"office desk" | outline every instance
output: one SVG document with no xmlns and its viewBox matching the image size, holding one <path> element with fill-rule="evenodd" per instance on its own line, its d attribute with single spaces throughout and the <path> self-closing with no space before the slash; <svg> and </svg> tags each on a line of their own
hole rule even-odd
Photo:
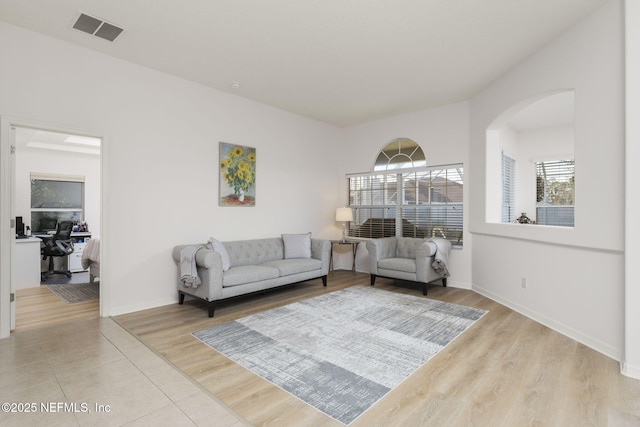
<svg viewBox="0 0 640 427">
<path fill-rule="evenodd" d="M 24 239 L 16 239 L 15 252 L 15 257 L 16 261 L 14 265 L 15 269 L 15 290 L 36 287 L 40 286 L 40 251 L 41 239 L 36 237 L 31 237 Z"/>
</svg>

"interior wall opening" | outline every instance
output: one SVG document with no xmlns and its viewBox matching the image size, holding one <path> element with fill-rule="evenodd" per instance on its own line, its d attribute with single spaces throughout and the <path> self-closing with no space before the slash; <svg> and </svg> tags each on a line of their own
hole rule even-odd
<svg viewBox="0 0 640 427">
<path fill-rule="evenodd" d="M 510 108 L 498 117 L 486 131 L 486 181 L 487 185 L 486 222 L 501 223 L 573 227 L 575 211 L 575 184 L 574 125 L 575 95 L 573 90 L 562 90 L 544 94 L 525 100 Z"/>
</svg>

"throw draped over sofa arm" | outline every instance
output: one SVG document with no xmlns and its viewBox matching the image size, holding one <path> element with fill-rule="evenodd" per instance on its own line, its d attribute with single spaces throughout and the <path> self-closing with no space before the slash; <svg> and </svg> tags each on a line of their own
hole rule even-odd
<svg viewBox="0 0 640 427">
<path fill-rule="evenodd" d="M 446 278 L 449 274 L 446 266 L 451 245 L 448 240 L 440 239 L 426 239 L 403 237 L 389 237 L 369 240 L 366 245 L 369 254 L 369 266 L 371 277 L 371 286 L 373 286 L 377 276 L 416 282 L 422 284 L 422 294 L 427 295 L 427 284 L 440 279 L 446 288 Z"/>
</svg>

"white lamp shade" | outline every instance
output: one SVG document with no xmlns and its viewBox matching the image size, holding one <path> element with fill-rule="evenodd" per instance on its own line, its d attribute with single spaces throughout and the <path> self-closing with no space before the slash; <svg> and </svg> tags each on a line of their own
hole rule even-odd
<svg viewBox="0 0 640 427">
<path fill-rule="evenodd" d="M 353 219 L 352 209 L 350 208 L 337 208 L 336 211 L 336 221 L 341 222 L 345 222 L 352 221 Z"/>
</svg>

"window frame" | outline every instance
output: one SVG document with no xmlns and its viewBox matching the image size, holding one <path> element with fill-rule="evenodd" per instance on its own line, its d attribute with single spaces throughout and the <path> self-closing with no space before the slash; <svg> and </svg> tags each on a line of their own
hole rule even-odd
<svg viewBox="0 0 640 427">
<path fill-rule="evenodd" d="M 535 161 L 536 183 L 536 223 L 540 225 L 567 227 L 575 227 L 575 159 L 571 158 L 555 158 L 548 160 L 543 160 Z M 567 181 L 570 192 L 562 186 L 558 186 L 562 193 L 558 196 L 562 200 L 570 199 L 571 203 L 556 203 L 550 200 L 549 191 L 552 183 L 562 183 Z M 540 190 L 540 180 L 542 180 L 542 193 Z M 551 170 L 549 174 L 546 173 L 547 169 Z"/>
<path fill-rule="evenodd" d="M 31 173 L 30 180 L 30 210 L 32 230 L 35 232 L 41 232 L 49 230 L 38 224 L 45 219 L 56 219 L 57 223 L 63 220 L 71 220 L 75 222 L 84 221 L 85 199 L 85 176 L 53 174 Z M 34 189 L 34 181 L 69 182 L 80 184 L 80 192 L 79 197 L 80 203 L 74 203 L 73 206 L 48 206 L 34 207 L 33 193 Z"/>
<path fill-rule="evenodd" d="M 457 164 L 375 171 L 370 173 L 347 174 L 349 205 L 354 211 L 354 220 L 348 225 L 348 236 L 354 238 L 374 238 L 391 236 L 418 237 L 426 238 L 433 237 L 443 237 L 451 241 L 452 247 L 463 248 L 464 206 L 463 192 L 464 188 L 464 164 Z M 457 200 L 450 200 L 454 195 Z"/>
</svg>

